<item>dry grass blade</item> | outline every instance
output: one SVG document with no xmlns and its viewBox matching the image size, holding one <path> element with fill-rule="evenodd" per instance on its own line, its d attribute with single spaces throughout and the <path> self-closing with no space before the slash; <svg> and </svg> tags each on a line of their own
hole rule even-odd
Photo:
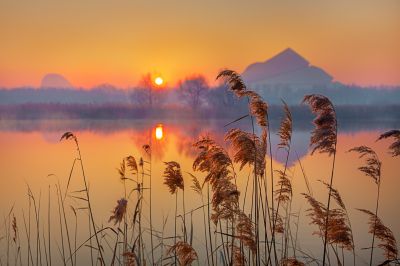
<svg viewBox="0 0 400 266">
<path fill-rule="evenodd" d="M 192 262 L 198 259 L 198 256 L 196 252 L 191 245 L 185 242 L 181 241 L 179 241 L 168 250 L 168 254 L 173 254 L 176 252 L 179 262 L 181 266 L 188 266 L 192 264 Z"/>
<path fill-rule="evenodd" d="M 285 101 L 282 100 L 282 101 L 284 105 L 284 112 L 285 116 L 281 122 L 278 134 L 280 138 L 280 143 L 277 145 L 281 148 L 286 148 L 288 149 L 290 145 L 292 136 L 292 130 L 293 124 L 292 115 L 288 106 Z"/>
<path fill-rule="evenodd" d="M 359 167 L 358 169 L 366 174 L 366 175 L 371 177 L 377 185 L 380 181 L 381 173 L 381 166 L 382 164 L 377 155 L 375 151 L 370 148 L 366 146 L 359 146 L 353 148 L 348 151 L 351 152 L 357 152 L 360 154 L 360 158 L 366 157 L 366 165 L 364 166 Z"/>
<path fill-rule="evenodd" d="M 65 139 L 67 140 L 72 139 L 76 141 L 77 140 L 75 135 L 71 132 L 65 132 L 60 139 L 61 142 L 64 138 Z"/>
<path fill-rule="evenodd" d="M 182 176 L 181 169 L 179 163 L 172 161 L 170 162 L 164 162 L 165 166 L 166 164 L 166 168 L 163 175 L 164 179 L 164 184 L 168 186 L 170 193 L 172 194 L 176 193 L 178 189 L 184 189 L 184 181 Z"/>
<path fill-rule="evenodd" d="M 356 209 L 368 215 L 370 220 L 368 221 L 369 227 L 369 233 L 374 234 L 382 242 L 377 246 L 384 250 L 384 254 L 385 258 L 389 260 L 393 260 L 397 258 L 398 254 L 397 243 L 392 231 L 382 223 L 381 219 L 373 213 L 367 210 L 363 209 Z"/>
<path fill-rule="evenodd" d="M 333 105 L 329 99 L 325 96 L 316 94 L 306 95 L 303 100 L 303 103 L 307 103 L 310 107 L 312 112 L 318 116 L 313 120 L 315 128 L 312 132 L 310 147 L 312 148 L 312 155 L 315 151 L 319 151 L 321 153 L 327 153 L 331 155 L 335 152 L 336 148 L 337 136 L 337 126 L 336 113 Z"/>
<path fill-rule="evenodd" d="M 301 262 L 294 258 L 286 258 L 281 260 L 279 265 L 282 266 L 304 266 L 306 265 L 302 262 Z"/>
<path fill-rule="evenodd" d="M 377 141 L 388 138 L 392 138 L 391 137 L 395 139 L 395 141 L 389 146 L 390 152 L 392 155 L 393 156 L 399 156 L 400 154 L 400 130 L 390 130 L 380 135 Z"/>
<path fill-rule="evenodd" d="M 16 218 L 13 214 L 12 225 L 13 233 L 13 237 L 12 239 L 14 243 L 16 243 L 17 237 L 17 233 L 18 229 L 16 219 Z"/>
<path fill-rule="evenodd" d="M 225 140 L 231 142 L 233 147 L 234 155 L 234 162 L 240 164 L 240 170 L 247 164 L 254 166 L 256 170 L 258 175 L 263 175 L 265 167 L 265 160 L 266 147 L 265 142 L 261 141 L 258 136 L 251 133 L 246 132 L 239 129 L 231 129 L 225 136 Z"/>
<path fill-rule="evenodd" d="M 117 201 L 117 205 L 114 209 L 113 211 L 113 215 L 110 216 L 109 221 L 110 223 L 113 219 L 114 221 L 114 225 L 121 222 L 126 212 L 127 204 L 127 200 L 123 198 Z"/>
</svg>

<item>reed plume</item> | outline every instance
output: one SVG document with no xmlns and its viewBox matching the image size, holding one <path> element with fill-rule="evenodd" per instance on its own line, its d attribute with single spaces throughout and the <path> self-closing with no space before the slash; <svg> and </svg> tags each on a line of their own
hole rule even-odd
<svg viewBox="0 0 400 266">
<path fill-rule="evenodd" d="M 286 173 L 280 170 L 276 170 L 276 172 L 279 174 L 279 178 L 277 186 L 279 186 L 279 189 L 274 192 L 275 193 L 276 201 L 280 202 L 285 203 L 289 202 L 292 198 L 293 193 L 292 190 L 292 185 L 290 180 L 287 176 Z"/>
<path fill-rule="evenodd" d="M 232 253 L 232 266 L 245 266 L 246 264 L 246 258 L 242 251 L 238 246 L 234 245 L 232 247 L 231 245 Z"/>
<path fill-rule="evenodd" d="M 199 152 L 195 159 L 193 163 L 193 171 L 208 172 L 204 182 L 209 182 L 212 186 L 219 178 L 231 176 L 231 172 L 229 168 L 232 166 L 232 162 L 229 156 L 226 151 L 207 136 L 205 136 L 195 143 L 194 142 L 194 146 Z"/>
<path fill-rule="evenodd" d="M 132 173 L 133 174 L 138 172 L 138 166 L 136 160 L 133 156 L 127 156 L 126 159 L 127 165 L 131 171 Z"/>
<path fill-rule="evenodd" d="M 196 252 L 191 245 L 185 242 L 181 241 L 179 241 L 168 250 L 168 254 L 176 253 L 177 257 L 178 257 L 179 263 L 182 266 L 188 266 L 192 264 L 192 262 L 198 259 L 198 256 Z"/>
<path fill-rule="evenodd" d="M 165 162 L 163 163 L 167 166 L 166 167 L 164 171 L 164 184 L 167 185 L 171 194 L 174 194 L 180 189 L 184 190 L 184 182 L 179 163 L 178 163 L 174 161 L 169 161 L 171 162 Z"/>
<path fill-rule="evenodd" d="M 317 151 L 321 153 L 328 153 L 328 155 L 332 155 L 336 152 L 337 134 L 337 121 L 336 116 L 335 109 L 331 101 L 325 96 L 316 94 L 306 95 L 303 100 L 303 103 L 307 103 L 310 107 L 312 112 L 318 116 L 313 120 L 315 127 L 316 128 L 312 131 L 312 135 L 310 141 L 310 146 L 312 149 L 311 155 L 312 154 Z"/>
<path fill-rule="evenodd" d="M 356 209 L 368 215 L 370 220 L 368 221 L 369 227 L 369 233 L 373 234 L 382 242 L 378 246 L 384 251 L 384 255 L 387 260 L 395 260 L 398 255 L 397 243 L 392 231 L 387 227 L 383 223 L 380 218 L 370 211 L 363 209 Z"/>
<path fill-rule="evenodd" d="M 125 252 L 124 251 L 123 256 L 125 259 L 125 266 L 135 266 L 140 265 L 139 260 L 135 253 L 131 252 Z"/>
<path fill-rule="evenodd" d="M 117 201 L 117 204 L 113 211 L 112 210 L 113 215 L 111 215 L 108 222 L 111 222 L 113 219 L 114 221 L 114 225 L 121 222 L 126 213 L 127 204 L 127 200 L 123 198 L 121 198 L 121 199 Z"/>
<path fill-rule="evenodd" d="M 285 101 L 282 100 L 282 101 L 284 105 L 284 114 L 285 114 L 283 119 L 281 122 L 280 127 L 278 133 L 280 140 L 280 142 L 277 147 L 289 149 L 290 147 L 292 135 L 293 128 L 293 124 L 292 115 L 288 106 Z"/>
<path fill-rule="evenodd" d="M 193 190 L 193 191 L 202 196 L 202 187 L 199 181 L 194 175 L 189 173 L 189 174 L 192 178 L 192 183 L 191 187 Z"/>
<path fill-rule="evenodd" d="M 363 158 L 366 157 L 366 165 L 364 166 L 359 167 L 358 169 L 373 179 L 376 184 L 380 184 L 381 172 L 381 168 L 382 164 L 377 155 L 376 152 L 369 147 L 365 146 L 360 146 L 352 148 L 348 151 L 351 152 L 356 152 L 360 153 L 359 158 Z"/>
<path fill-rule="evenodd" d="M 235 186 L 228 178 L 224 177 L 217 180 L 213 184 L 212 189 L 213 193 L 211 202 L 214 212 L 211 217 L 212 221 L 216 224 L 221 219 L 233 221 L 235 212 L 238 208 L 238 202 L 240 193 Z"/>
<path fill-rule="evenodd" d="M 254 229 L 254 225 L 250 218 L 244 213 L 242 211 L 238 211 L 237 216 L 236 231 L 237 235 L 236 236 L 243 244 L 245 246 L 250 249 L 253 253 L 254 254 L 256 254 L 257 248 L 257 244 L 255 240 Z"/>
<path fill-rule="evenodd" d="M 301 262 L 294 258 L 286 258 L 281 260 L 279 265 L 282 266 L 304 266 L 306 265 L 302 262 Z"/>
<path fill-rule="evenodd" d="M 275 233 L 283 234 L 285 231 L 284 224 L 283 220 L 281 216 L 278 212 L 274 211 L 273 216 L 274 214 L 275 220 L 275 225 L 273 229 Z"/>
<path fill-rule="evenodd" d="M 390 153 L 391 153 L 393 157 L 398 156 L 400 155 L 400 130 L 390 130 L 380 135 L 377 141 L 388 138 L 394 138 L 395 140 L 389 147 Z"/>
<path fill-rule="evenodd" d="M 307 209 L 308 215 L 311 219 L 311 224 L 318 225 L 319 231 L 314 232 L 314 234 L 327 238 L 325 242 L 331 244 L 336 244 L 340 247 L 350 251 L 354 249 L 351 230 L 347 222 L 347 217 L 345 212 L 341 209 L 333 209 L 329 211 L 329 223 L 327 227 L 325 223 L 327 212 L 327 208 L 322 203 L 318 201 L 313 197 L 307 194 L 302 193 L 305 197 L 311 206 L 311 208 Z"/>
<path fill-rule="evenodd" d="M 240 171 L 247 164 L 254 166 L 257 175 L 264 175 L 265 163 L 266 143 L 261 140 L 257 135 L 251 133 L 245 132 L 239 129 L 231 129 L 225 136 L 225 141 L 231 142 L 233 149 L 234 154 L 233 158 L 235 163 L 239 163 L 240 167 Z"/>
</svg>

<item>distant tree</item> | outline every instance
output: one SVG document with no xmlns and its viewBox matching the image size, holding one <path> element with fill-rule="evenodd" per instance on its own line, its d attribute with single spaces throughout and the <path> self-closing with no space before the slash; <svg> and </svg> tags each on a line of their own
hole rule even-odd
<svg viewBox="0 0 400 266">
<path fill-rule="evenodd" d="M 162 88 L 157 87 L 154 83 L 153 77 L 150 73 L 146 73 L 148 74 L 143 75 L 141 79 L 137 88 L 131 89 L 129 94 L 130 102 L 137 105 L 142 106 L 151 107 L 154 105 L 159 106 L 163 104 L 166 100 L 167 94 Z"/>
<path fill-rule="evenodd" d="M 186 102 L 186 104 L 196 110 L 197 109 L 201 106 L 204 100 L 204 98 L 209 88 L 209 87 L 204 76 L 199 75 L 188 77 L 182 81 L 180 81 L 178 87 L 179 85 L 178 92 L 180 97 L 182 97 L 182 100 Z"/>
</svg>

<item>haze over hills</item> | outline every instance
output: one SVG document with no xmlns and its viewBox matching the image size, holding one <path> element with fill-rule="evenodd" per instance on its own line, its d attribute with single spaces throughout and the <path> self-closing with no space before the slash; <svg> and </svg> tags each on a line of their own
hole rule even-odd
<svg viewBox="0 0 400 266">
<path fill-rule="evenodd" d="M 313 66 L 304 58 L 292 49 L 288 48 L 272 58 L 260 63 L 254 63 L 248 66 L 242 74 L 243 78 L 247 83 L 258 86 L 263 85 L 281 85 L 306 86 L 327 85 L 332 82 L 333 78 L 321 68 Z"/>
<path fill-rule="evenodd" d="M 321 68 L 314 66 L 307 60 L 289 47 L 275 56 L 263 62 L 250 64 L 242 74 L 244 80 L 250 88 L 256 91 L 271 105 L 281 105 L 281 98 L 291 105 L 299 105 L 305 95 L 316 93 L 326 95 L 337 105 L 377 105 L 381 106 L 394 105 L 400 105 L 400 86 L 395 89 L 389 89 L 385 87 L 372 87 L 368 89 L 354 85 L 346 85 L 334 81 L 333 77 Z M 35 104 L 53 104 L 110 104 L 140 106 L 146 106 L 149 95 L 149 88 L 134 87 L 122 89 L 106 83 L 88 89 L 76 88 L 62 75 L 53 73 L 44 76 L 39 91 L 33 87 L 27 87 L 16 89 L 0 89 L 0 105 L 10 105 L 30 103 Z M 159 90 L 154 90 L 150 93 L 157 99 L 159 106 L 185 106 L 188 101 L 184 98 L 189 96 L 182 96 L 179 86 Z M 222 85 L 210 89 L 201 94 L 196 102 L 201 102 L 203 107 L 209 107 L 214 105 L 225 104 L 229 98 L 226 86 Z"/>
<path fill-rule="evenodd" d="M 55 73 L 50 73 L 48 74 L 47 74 L 42 78 L 40 88 L 45 88 L 64 89 L 73 89 L 74 87 L 65 77 L 59 74 Z"/>
</svg>

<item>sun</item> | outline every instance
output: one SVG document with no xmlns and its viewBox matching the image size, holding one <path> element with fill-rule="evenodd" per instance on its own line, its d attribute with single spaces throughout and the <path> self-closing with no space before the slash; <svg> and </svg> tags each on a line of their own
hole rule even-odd
<svg viewBox="0 0 400 266">
<path fill-rule="evenodd" d="M 156 77 L 154 81 L 156 85 L 161 86 L 164 82 L 164 81 L 162 77 Z"/>
</svg>

